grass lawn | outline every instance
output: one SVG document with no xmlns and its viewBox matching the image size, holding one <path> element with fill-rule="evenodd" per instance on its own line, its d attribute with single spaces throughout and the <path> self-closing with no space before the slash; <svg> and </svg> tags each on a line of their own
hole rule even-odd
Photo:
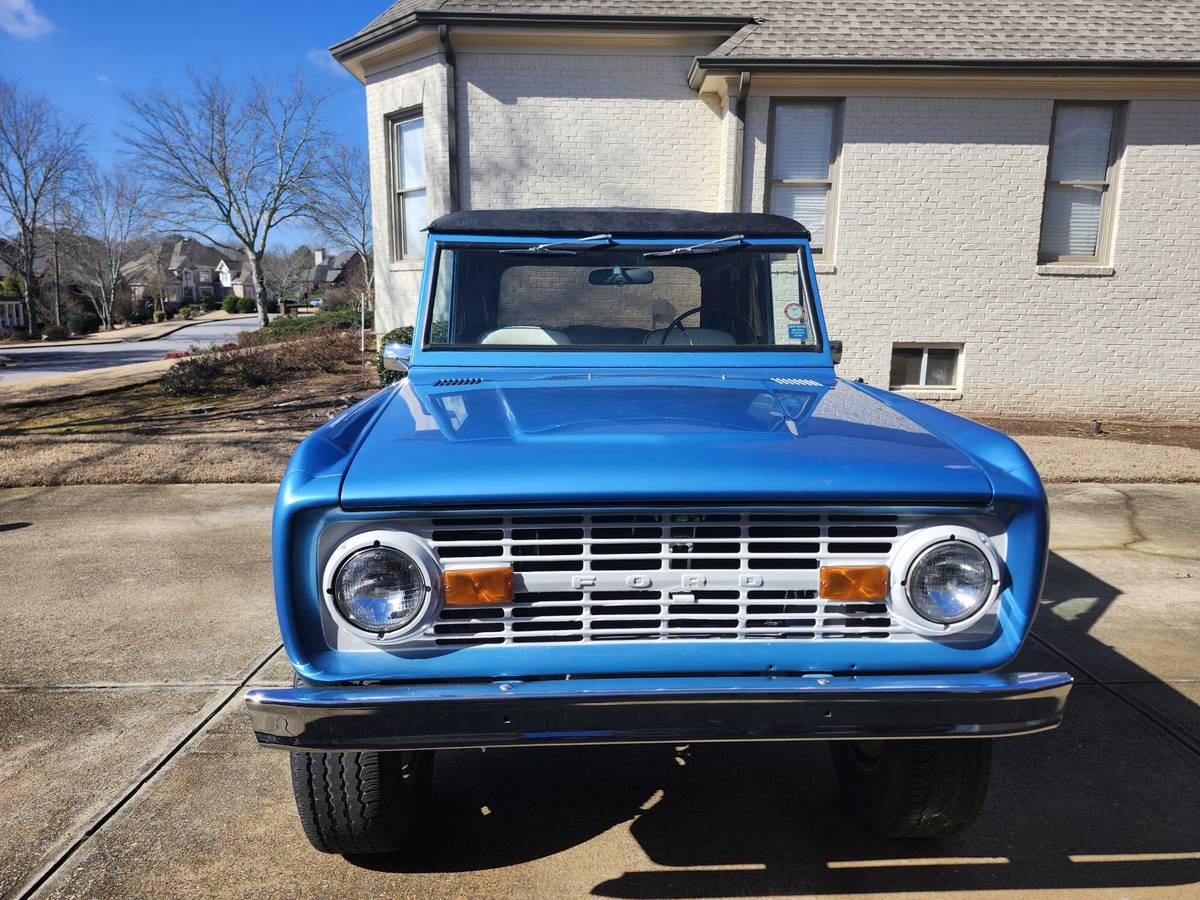
<svg viewBox="0 0 1200 900">
<path fill-rule="evenodd" d="M 276 483 L 297 443 L 323 422 L 379 388 L 376 372 L 344 361 L 333 374 L 315 369 L 262 388 L 224 389 L 210 396 L 171 397 L 156 382 L 102 395 L 17 407 L 0 407 L 0 487 L 129 483 Z M 1045 482 L 1200 482 L 1200 424 L 1102 423 L 1102 435 L 1092 435 L 1090 420 L 980 418 L 984 423 L 1013 435 L 1029 453 Z"/>
<path fill-rule="evenodd" d="M 297 442 L 326 420 L 379 388 L 375 372 L 352 369 L 336 374 L 317 373 L 284 383 L 209 397 L 169 397 L 154 383 L 99 396 L 52 402 L 40 406 L 0 407 L 0 487 L 72 484 L 276 482 Z"/>
</svg>

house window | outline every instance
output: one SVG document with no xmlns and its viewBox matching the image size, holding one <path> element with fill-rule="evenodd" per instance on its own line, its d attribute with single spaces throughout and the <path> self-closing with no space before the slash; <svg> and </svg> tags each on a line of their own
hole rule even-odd
<svg viewBox="0 0 1200 900">
<path fill-rule="evenodd" d="M 423 255 L 425 246 L 425 234 L 422 229 L 428 224 L 426 190 L 425 142 L 423 117 L 419 113 L 389 120 L 391 163 L 391 178 L 393 195 L 392 210 L 392 247 L 394 259 Z"/>
<path fill-rule="evenodd" d="M 767 208 L 770 212 L 791 217 L 807 226 L 812 236 L 811 245 L 815 255 L 830 256 L 834 230 L 834 191 L 840 134 L 841 102 L 837 100 L 780 101 L 773 104 L 771 115 L 770 171 Z"/>
<path fill-rule="evenodd" d="M 890 377 L 890 388 L 894 390 L 901 389 L 931 389 L 960 390 L 960 369 L 961 345 L 929 345 L 895 344 L 892 351 Z"/>
<path fill-rule="evenodd" d="M 200 283 L 211 283 L 211 271 L 207 269 L 200 269 Z"/>
<path fill-rule="evenodd" d="M 1112 191 L 1117 155 L 1121 106 L 1117 104 L 1083 103 L 1055 103 L 1044 200 L 1039 262 L 1092 262 L 1107 256 L 1112 216 Z"/>
</svg>

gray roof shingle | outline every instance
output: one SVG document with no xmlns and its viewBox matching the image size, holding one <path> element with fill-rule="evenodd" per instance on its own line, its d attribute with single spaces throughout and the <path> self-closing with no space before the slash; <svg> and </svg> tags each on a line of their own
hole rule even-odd
<svg viewBox="0 0 1200 900">
<path fill-rule="evenodd" d="M 560 15 L 756 17 L 761 21 L 743 27 L 707 56 L 746 59 L 941 61 L 1084 62 L 1183 62 L 1200 60 L 1200 3 L 1195 0 L 893 0 L 826 0 L 818 5 L 790 0 L 740 0 L 681 2 L 677 0 L 398 0 L 359 34 L 388 30 L 416 12 Z"/>
</svg>

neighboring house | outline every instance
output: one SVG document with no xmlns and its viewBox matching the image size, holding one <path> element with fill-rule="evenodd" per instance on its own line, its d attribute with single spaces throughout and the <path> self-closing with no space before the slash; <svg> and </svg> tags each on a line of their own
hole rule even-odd
<svg viewBox="0 0 1200 900">
<path fill-rule="evenodd" d="M 347 251 L 329 254 L 323 249 L 313 250 L 314 260 L 313 266 L 305 275 L 302 291 L 306 294 L 318 294 L 322 291 L 333 287 L 340 288 L 355 288 L 364 283 L 362 256 L 356 251 Z"/>
<path fill-rule="evenodd" d="M 256 294 L 256 288 L 248 266 L 240 259 L 222 259 L 216 268 L 216 276 L 220 286 L 220 298 L 231 294 L 238 297 L 247 297 L 254 298 Z"/>
<path fill-rule="evenodd" d="M 13 261 L 16 257 L 16 247 L 9 241 L 0 237 L 0 334 L 26 329 L 26 318 L 23 298 L 6 295 L 2 283 L 15 269 Z"/>
<path fill-rule="evenodd" d="M 26 328 L 24 301 L 5 297 L 0 297 L 0 333 L 8 333 Z"/>
<path fill-rule="evenodd" d="M 581 0 L 558 4 L 512 0 L 403 0 L 332 52 L 366 87 L 375 210 L 377 331 L 411 323 L 420 279 L 425 223 L 454 208 L 609 205 L 774 211 L 794 216 L 811 228 L 829 327 L 846 345 L 842 374 L 974 410 L 1087 417 L 1123 415 L 1183 418 L 1200 414 L 1200 30 L 1200 5 L 1188 0 L 1061 0 L 1015 5 L 959 0 L 838 0 L 817 6 L 782 0 L 732 0 L 723 4 Z"/>
<path fill-rule="evenodd" d="M 237 296 L 255 296 L 253 281 L 247 270 L 243 276 L 244 260 L 237 255 L 187 238 L 172 237 L 158 243 L 145 254 L 124 267 L 123 273 L 136 299 L 148 296 L 157 299 L 163 293 L 168 307 L 195 303 L 208 294 L 216 301 L 231 293 Z"/>
</svg>

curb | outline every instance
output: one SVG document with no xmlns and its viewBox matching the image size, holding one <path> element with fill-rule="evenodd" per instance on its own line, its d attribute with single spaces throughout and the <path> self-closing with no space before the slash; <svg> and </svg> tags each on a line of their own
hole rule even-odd
<svg viewBox="0 0 1200 900">
<path fill-rule="evenodd" d="M 163 331 L 154 334 L 131 338 L 112 337 L 61 341 L 45 341 L 4 344 L 2 349 L 22 350 L 26 349 L 59 348 L 134 343 L 160 339 L 171 335 L 185 328 L 196 325 L 232 321 L 248 318 L 253 318 L 256 314 L 251 313 L 211 319 L 202 318 L 182 321 Z"/>
</svg>

